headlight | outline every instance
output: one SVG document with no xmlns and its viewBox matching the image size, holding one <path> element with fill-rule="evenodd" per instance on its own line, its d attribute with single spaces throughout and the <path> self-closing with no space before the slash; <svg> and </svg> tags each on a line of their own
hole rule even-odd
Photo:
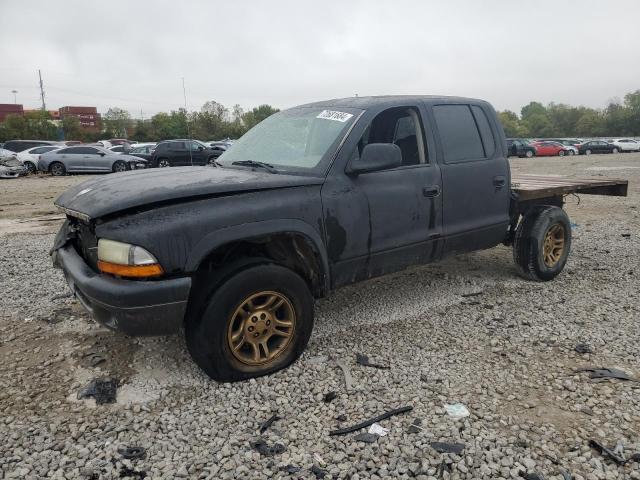
<svg viewBox="0 0 640 480">
<path fill-rule="evenodd" d="M 99 239 L 98 244 L 98 267 L 102 272 L 124 277 L 141 278 L 158 276 L 164 273 L 162 268 L 155 257 L 145 249 L 138 246 L 116 241 L 105 239 Z"/>
</svg>

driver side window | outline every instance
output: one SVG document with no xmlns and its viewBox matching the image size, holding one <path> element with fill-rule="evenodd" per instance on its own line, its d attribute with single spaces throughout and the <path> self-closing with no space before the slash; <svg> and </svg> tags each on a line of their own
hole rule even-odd
<svg viewBox="0 0 640 480">
<path fill-rule="evenodd" d="M 402 161 L 401 166 L 413 166 L 428 163 L 423 134 L 418 110 L 410 107 L 395 107 L 384 111 L 377 115 L 367 127 L 361 138 L 353 156 L 359 156 L 366 145 L 372 143 L 391 143 L 397 145 L 402 153 Z"/>
</svg>

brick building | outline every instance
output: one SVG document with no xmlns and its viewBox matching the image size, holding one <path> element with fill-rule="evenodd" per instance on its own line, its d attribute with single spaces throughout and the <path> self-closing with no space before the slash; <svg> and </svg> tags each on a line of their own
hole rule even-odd
<svg viewBox="0 0 640 480">
<path fill-rule="evenodd" d="M 60 119 L 62 119 L 67 116 L 72 116 L 77 117 L 80 123 L 80 127 L 86 130 L 99 131 L 101 128 L 101 116 L 97 111 L 97 107 L 67 106 L 59 108 Z"/>
<path fill-rule="evenodd" d="M 8 114 L 12 114 L 23 115 L 24 113 L 23 104 L 0 104 L 0 122 L 4 122 Z"/>
</svg>

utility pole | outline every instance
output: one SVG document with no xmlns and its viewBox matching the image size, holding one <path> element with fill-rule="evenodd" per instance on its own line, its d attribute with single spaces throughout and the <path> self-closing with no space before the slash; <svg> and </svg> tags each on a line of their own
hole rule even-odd
<svg viewBox="0 0 640 480">
<path fill-rule="evenodd" d="M 42 110 L 45 111 L 46 111 L 45 97 L 44 87 L 43 89 L 43 83 L 42 79 L 41 70 L 38 70 L 39 76 L 39 83 L 41 94 L 42 106 Z"/>
<path fill-rule="evenodd" d="M 17 95 L 18 91 L 14 89 L 14 90 L 10 91 L 13 93 L 14 99 L 14 104 L 17 104 L 16 93 Z"/>
<path fill-rule="evenodd" d="M 185 109 L 185 120 L 187 129 L 188 139 L 191 140 L 191 136 L 189 127 L 189 123 L 187 109 L 187 101 L 185 83 L 184 77 L 182 77 L 183 92 Z M 190 141 L 189 140 L 187 147 L 189 151 L 190 156 L 191 166 L 193 166 L 192 146 L 192 142 Z"/>
</svg>

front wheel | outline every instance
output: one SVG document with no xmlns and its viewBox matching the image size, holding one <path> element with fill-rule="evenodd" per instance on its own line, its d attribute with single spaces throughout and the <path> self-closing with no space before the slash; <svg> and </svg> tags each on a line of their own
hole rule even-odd
<svg viewBox="0 0 640 480">
<path fill-rule="evenodd" d="M 210 157 L 207 162 L 208 165 L 212 166 L 216 166 L 216 158 L 214 157 Z"/>
<path fill-rule="evenodd" d="M 270 263 L 245 267 L 226 279 L 210 293 L 203 293 L 203 298 L 193 300 L 202 302 L 200 308 L 196 306 L 190 311 L 185 330 L 188 349 L 195 362 L 214 380 L 228 382 L 243 380 L 273 373 L 288 366 L 298 358 L 304 350 L 310 337 L 313 325 L 313 299 L 306 283 L 299 275 L 287 268 Z"/>
<path fill-rule="evenodd" d="M 158 160 L 157 166 L 160 168 L 172 167 L 171 166 L 171 162 L 167 159 L 163 159 L 165 158 Z"/>
<path fill-rule="evenodd" d="M 538 281 L 548 281 L 556 277 L 563 269 L 567 261 L 571 245 L 571 226 L 568 215 L 562 208 L 551 206 L 535 207 L 525 214 L 516 231 L 513 247 L 514 261 L 521 275 L 525 278 Z"/>
<path fill-rule="evenodd" d="M 528 158 L 532 158 L 534 154 L 533 153 L 531 150 L 527 150 L 525 154 L 526 157 Z"/>
<path fill-rule="evenodd" d="M 568 152 L 569 156 L 571 156 L 575 155 L 575 152 L 573 150 L 569 150 Z"/>
<path fill-rule="evenodd" d="M 33 162 L 29 161 L 25 161 L 24 164 L 24 165 L 28 172 L 28 174 L 35 174 L 37 170 L 36 166 Z"/>
<path fill-rule="evenodd" d="M 121 172 L 123 172 L 127 170 L 127 166 L 125 162 L 120 160 L 117 160 L 113 165 L 112 169 L 114 173 Z"/>
<path fill-rule="evenodd" d="M 565 151 L 564 150 L 560 150 L 558 153 L 558 156 L 563 156 L 565 155 Z"/>
<path fill-rule="evenodd" d="M 591 155 L 592 151 L 589 149 L 588 148 L 585 152 L 586 155 Z"/>
<path fill-rule="evenodd" d="M 55 162 L 50 165 L 49 169 L 50 173 L 54 176 L 62 176 L 66 174 L 66 169 L 64 165 L 60 162 Z"/>
<path fill-rule="evenodd" d="M 617 154 L 619 152 L 618 148 L 613 148 L 612 152 L 613 154 Z"/>
</svg>

